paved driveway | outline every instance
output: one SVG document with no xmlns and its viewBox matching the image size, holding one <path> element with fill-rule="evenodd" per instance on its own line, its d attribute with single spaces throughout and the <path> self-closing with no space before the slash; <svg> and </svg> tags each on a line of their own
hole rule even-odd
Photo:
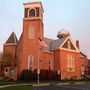
<svg viewBox="0 0 90 90">
<path fill-rule="evenodd" d="M 66 85 L 58 85 L 60 84 L 56 85 L 52 85 L 42 86 L 37 86 L 33 88 L 36 90 L 90 90 L 90 84 L 89 83 L 87 84 L 78 84 L 74 85 L 76 84 Z"/>
</svg>

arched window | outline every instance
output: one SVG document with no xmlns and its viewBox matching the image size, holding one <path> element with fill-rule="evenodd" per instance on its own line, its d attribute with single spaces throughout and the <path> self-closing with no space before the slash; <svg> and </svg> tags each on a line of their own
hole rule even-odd
<svg viewBox="0 0 90 90">
<path fill-rule="evenodd" d="M 49 70 L 52 70 L 52 61 L 50 57 L 49 62 Z"/>
<path fill-rule="evenodd" d="M 69 39 L 67 43 L 68 45 L 68 49 L 71 49 L 71 45 Z"/>
<path fill-rule="evenodd" d="M 28 69 L 31 70 L 33 69 L 33 63 L 34 59 L 32 55 L 30 55 L 28 59 Z"/>
<path fill-rule="evenodd" d="M 29 15 L 27 16 L 31 17 L 35 17 L 36 16 L 35 12 L 36 14 L 36 10 L 34 9 L 30 9 L 29 11 Z"/>
</svg>

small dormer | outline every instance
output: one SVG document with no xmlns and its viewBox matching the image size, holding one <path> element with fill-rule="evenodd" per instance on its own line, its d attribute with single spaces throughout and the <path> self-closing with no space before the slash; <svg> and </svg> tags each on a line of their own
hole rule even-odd
<svg viewBox="0 0 90 90">
<path fill-rule="evenodd" d="M 24 18 L 31 19 L 39 18 L 43 19 L 43 15 L 44 9 L 43 11 L 42 3 L 40 2 L 31 2 L 33 3 L 29 2 L 31 3 L 24 3 Z"/>
</svg>

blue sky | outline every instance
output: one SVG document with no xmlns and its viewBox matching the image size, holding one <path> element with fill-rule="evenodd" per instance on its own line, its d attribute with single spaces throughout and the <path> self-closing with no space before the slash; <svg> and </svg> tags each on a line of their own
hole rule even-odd
<svg viewBox="0 0 90 90">
<path fill-rule="evenodd" d="M 24 14 L 23 7 L 23 3 L 34 1 L 41 1 L 43 5 L 44 9 L 44 27 L 45 37 L 47 37 L 51 38 L 56 39 L 57 33 L 59 31 L 63 28 L 67 28 L 71 34 L 72 37 L 74 41 L 77 40 L 81 41 L 80 42 L 80 48 L 83 53 L 87 54 L 90 59 L 90 43 L 89 39 L 90 33 L 90 0 L 7 0 L 1 0 L 0 3 L 0 49 L 2 52 L 3 43 L 5 43 L 5 42 L 13 30 L 14 31 L 19 39 L 20 36 L 23 28 L 23 12 Z"/>
</svg>

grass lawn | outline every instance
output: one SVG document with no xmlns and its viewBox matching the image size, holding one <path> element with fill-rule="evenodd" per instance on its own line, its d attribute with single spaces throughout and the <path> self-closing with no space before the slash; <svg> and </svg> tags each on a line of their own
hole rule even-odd
<svg viewBox="0 0 90 90">
<path fill-rule="evenodd" d="M 23 86 L 12 86 L 8 87 L 0 88 L 0 90 L 34 90 L 32 86 L 30 85 L 27 85 Z"/>
</svg>

